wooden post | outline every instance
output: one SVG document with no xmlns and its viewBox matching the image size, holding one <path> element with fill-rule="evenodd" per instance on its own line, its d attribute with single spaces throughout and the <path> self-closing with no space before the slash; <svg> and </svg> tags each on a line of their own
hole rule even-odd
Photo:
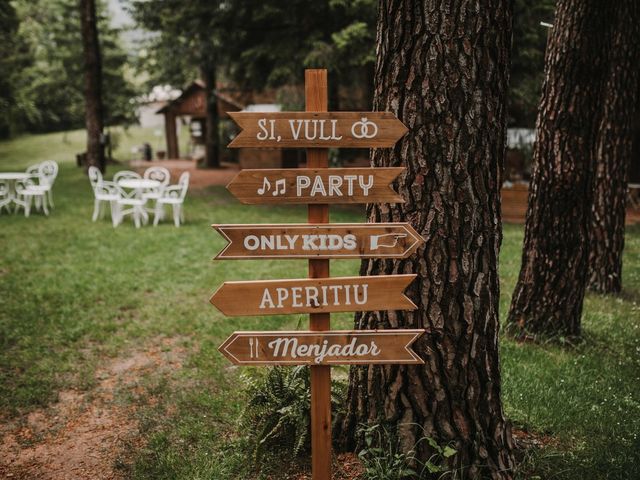
<svg viewBox="0 0 640 480">
<path fill-rule="evenodd" d="M 312 480 L 331 480 L 331 474 L 331 375 L 329 366 L 311 366 L 311 438 L 312 460 Z M 305 74 L 305 93 L 306 111 L 317 111 L 324 112 L 328 111 L 327 69 L 306 69 Z M 328 149 L 308 148 L 306 152 L 307 158 L 307 168 L 328 168 Z M 327 204 L 308 205 L 308 223 L 329 223 L 329 208 Z M 309 278 L 322 278 L 329 277 L 329 260 L 309 260 Z M 330 330 L 330 313 L 311 313 L 310 318 L 310 331 Z"/>
<path fill-rule="evenodd" d="M 176 129 L 176 115 L 168 110 L 165 114 L 165 131 L 167 147 L 166 158 L 169 159 L 175 159 L 179 158 L 179 149 L 177 136 Z"/>
</svg>

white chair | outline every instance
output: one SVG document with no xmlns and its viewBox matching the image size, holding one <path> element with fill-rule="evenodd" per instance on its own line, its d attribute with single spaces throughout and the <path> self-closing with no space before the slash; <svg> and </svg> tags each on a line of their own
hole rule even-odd
<svg viewBox="0 0 640 480">
<path fill-rule="evenodd" d="M 180 177 L 177 185 L 172 185 L 164 189 L 161 197 L 157 199 L 154 215 L 154 226 L 157 226 L 160 219 L 164 217 L 164 205 L 172 205 L 174 222 L 176 227 L 180 226 L 181 221 L 184 222 L 183 204 L 188 189 L 189 181 L 189 172 L 183 172 Z"/>
<path fill-rule="evenodd" d="M 100 170 L 94 166 L 90 166 L 88 170 L 88 174 L 94 194 L 94 210 L 92 218 L 94 222 L 100 217 L 104 216 L 103 202 L 107 202 L 110 206 L 112 223 L 115 228 L 119 223 L 120 219 L 119 208 L 118 201 L 120 197 L 118 187 L 112 182 L 108 181 L 104 181 Z"/>
<path fill-rule="evenodd" d="M 31 209 L 32 200 L 34 201 L 36 208 L 41 207 L 47 217 L 49 213 L 47 206 L 47 192 L 44 190 L 40 190 L 35 188 L 38 184 L 36 179 L 32 178 L 28 178 L 24 180 L 18 180 L 15 185 L 16 193 L 20 199 L 24 202 L 24 207 L 25 217 L 29 217 Z"/>
<path fill-rule="evenodd" d="M 0 180 L 0 213 L 2 213 L 2 210 L 6 207 L 9 212 L 10 210 L 10 206 L 11 200 L 9 196 L 9 186 L 6 180 Z"/>
<path fill-rule="evenodd" d="M 37 165 L 37 169 L 33 178 L 37 178 L 37 183 L 32 184 L 29 188 L 33 190 L 44 191 L 46 194 L 44 200 L 49 202 L 50 206 L 54 207 L 52 191 L 52 188 L 58 173 L 58 164 L 50 159 Z M 34 174 L 29 170 L 32 170 L 33 166 L 27 169 L 27 173 Z"/>
<path fill-rule="evenodd" d="M 155 166 L 156 167 L 151 167 L 145 170 L 143 177 L 145 179 L 155 180 L 161 183 L 161 187 L 148 189 L 143 193 L 143 197 L 147 199 L 156 201 L 160 198 L 165 187 L 169 185 L 170 179 L 170 174 L 169 170 L 163 167 Z"/>
<path fill-rule="evenodd" d="M 125 215 L 131 214 L 136 228 L 140 228 L 141 223 L 146 223 L 148 219 L 148 215 L 145 209 L 146 198 L 139 197 L 136 190 L 132 190 L 128 192 L 116 184 L 119 197 L 117 201 L 118 206 L 119 224 Z M 131 207 L 127 209 L 122 207 Z"/>
<path fill-rule="evenodd" d="M 117 184 L 118 183 L 122 180 L 127 179 L 140 179 L 141 177 L 138 173 L 133 171 L 127 170 L 123 170 L 115 173 L 113 178 L 113 182 Z"/>
<path fill-rule="evenodd" d="M 29 166 L 25 171 L 25 173 L 29 174 L 33 181 L 26 183 L 28 184 L 22 183 L 20 186 L 22 190 L 29 188 L 33 190 L 38 190 L 39 184 L 38 179 L 40 175 L 40 169 L 41 163 L 37 163 Z M 41 209 L 41 205 L 43 196 L 39 195 L 29 195 L 29 200 L 26 198 L 18 197 L 25 202 L 30 201 L 31 197 L 34 197 L 34 202 L 36 209 Z M 16 194 L 18 190 L 18 185 L 16 183 Z M 25 208 L 25 215 L 28 216 L 28 215 Z M 29 204 L 29 211 L 31 206 Z M 16 208 L 17 211 L 17 205 Z"/>
</svg>

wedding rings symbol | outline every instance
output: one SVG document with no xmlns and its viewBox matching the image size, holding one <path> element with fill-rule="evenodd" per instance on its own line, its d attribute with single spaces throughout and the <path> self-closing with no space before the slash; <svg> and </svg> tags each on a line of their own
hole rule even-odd
<svg viewBox="0 0 640 480">
<path fill-rule="evenodd" d="M 373 138 L 377 135 L 378 131 L 377 125 L 373 121 L 368 121 L 367 117 L 362 117 L 360 122 L 355 122 L 352 126 L 351 133 L 354 138 L 360 139 L 364 138 L 368 139 Z"/>
</svg>

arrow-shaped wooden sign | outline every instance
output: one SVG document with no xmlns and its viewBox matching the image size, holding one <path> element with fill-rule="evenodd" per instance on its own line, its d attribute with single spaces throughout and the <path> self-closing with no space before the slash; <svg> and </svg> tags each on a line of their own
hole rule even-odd
<svg viewBox="0 0 640 480">
<path fill-rule="evenodd" d="M 392 113 L 388 112 L 228 112 L 229 116 L 237 123 L 241 130 L 235 138 L 227 147 L 232 148 L 245 147 L 262 148 L 370 148 L 391 147 L 409 130 Z"/>
<path fill-rule="evenodd" d="M 225 282 L 211 297 L 210 302 L 227 316 L 269 315 L 303 313 L 368 311 L 373 310 L 416 310 L 416 305 L 402 292 L 417 275 L 405 274 L 402 275 L 347 277 Z"/>
<path fill-rule="evenodd" d="M 212 225 L 229 243 L 217 256 L 216 259 L 296 258 L 408 258 L 425 240 L 407 223 L 372 223 L 370 224 L 322 224 Z"/>
<path fill-rule="evenodd" d="M 403 330 L 357 330 L 310 332 L 288 331 L 264 331 L 260 332 L 248 331 L 235 332 L 219 347 L 219 351 L 233 363 L 237 365 L 309 365 L 368 364 L 423 364 L 424 362 L 410 347 L 425 330 L 405 329 Z"/>
<path fill-rule="evenodd" d="M 404 199 L 391 188 L 390 183 L 403 171 L 405 167 L 381 167 L 375 168 L 298 169 L 248 169 L 240 171 L 227 186 L 228 190 L 244 204 L 320 204 L 377 203 L 404 203 Z"/>
</svg>

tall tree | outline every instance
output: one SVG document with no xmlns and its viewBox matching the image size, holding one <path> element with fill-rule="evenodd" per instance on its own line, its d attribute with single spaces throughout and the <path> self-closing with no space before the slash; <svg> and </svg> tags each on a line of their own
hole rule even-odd
<svg viewBox="0 0 640 480">
<path fill-rule="evenodd" d="M 537 120 L 537 139 L 533 155 L 533 168 L 526 219 L 521 271 L 513 295 L 507 326 L 510 332 L 519 337 L 540 334 L 574 337 L 580 335 L 580 321 L 586 284 L 593 183 L 595 139 L 601 126 L 600 110 L 609 63 L 611 19 L 615 14 L 618 2 L 603 2 L 599 0 L 559 0 L 547 48 L 543 92 Z"/>
<path fill-rule="evenodd" d="M 356 315 L 355 328 L 426 328 L 426 332 L 414 348 L 425 361 L 424 366 L 368 366 L 351 368 L 347 410 L 341 437 L 345 448 L 353 449 L 362 441 L 357 434 L 358 424 L 383 422 L 395 425 L 403 450 L 415 449 L 423 461 L 435 452 L 427 442 L 415 443 L 425 434 L 440 444 L 452 444 L 457 453 L 448 460 L 452 468 L 463 470 L 465 478 L 510 479 L 513 465 L 511 432 L 502 410 L 498 341 L 499 285 L 497 267 L 501 235 L 500 202 L 501 171 L 505 154 L 506 104 L 511 36 L 511 2 L 507 0 L 457 0 L 455 6 L 438 1 L 382 0 L 378 19 L 374 109 L 394 111 L 410 130 L 394 148 L 373 150 L 373 166 L 407 166 L 397 185 L 406 204 L 372 204 L 367 207 L 370 222 L 410 221 L 427 242 L 412 258 L 397 261 L 377 259 L 363 261 L 360 273 L 368 275 L 417 272 L 418 277 L 407 292 L 419 307 L 415 312 L 368 312 Z"/>
<path fill-rule="evenodd" d="M 220 143 L 218 132 L 219 115 L 217 111 L 217 101 L 214 95 L 220 71 L 227 61 L 229 47 L 228 42 L 236 26 L 232 20 L 236 14 L 234 1 L 191 0 L 187 2 L 180 0 L 131 0 L 131 12 L 139 25 L 158 34 L 149 38 L 150 48 L 156 52 L 157 65 L 161 70 L 169 72 L 172 78 L 192 81 L 195 75 L 201 75 L 206 90 L 205 165 L 212 168 L 219 167 L 220 159 L 219 155 Z"/>
<path fill-rule="evenodd" d="M 366 97 L 371 100 L 371 75 L 375 59 L 374 44 L 376 13 L 376 0 L 337 0 L 314 2 L 303 0 L 240 0 L 234 7 L 236 21 L 230 44 L 230 73 L 237 82 L 259 90 L 266 87 L 300 83 L 301 68 L 327 68 L 331 74 L 330 95 L 329 101 L 332 109 L 340 109 L 338 91 L 340 86 L 350 86 L 356 83 L 364 89 Z"/>
<path fill-rule="evenodd" d="M 83 50 L 84 72 L 85 119 L 87 134 L 87 166 L 97 166 L 103 173 L 105 170 L 105 158 L 102 138 L 103 134 L 104 120 L 102 93 L 102 62 L 98 37 L 95 0 L 79 0 Z"/>
<path fill-rule="evenodd" d="M 633 153 L 634 127 L 638 114 L 638 97 L 640 89 L 640 4 L 637 0 L 619 0 L 613 35 L 609 58 L 609 67 L 601 103 L 602 113 L 595 148 L 596 163 L 593 206 L 591 216 L 588 288 L 599 293 L 616 293 L 622 290 L 622 255 L 624 244 L 626 201 L 627 193 L 627 172 Z"/>
<path fill-rule="evenodd" d="M 56 131 L 83 127 L 85 118 L 83 48 L 79 0 L 12 0 L 20 22 L 17 33 L 12 36 L 11 54 L 12 67 L 6 70 L 8 76 L 16 78 L 12 92 L 13 102 L 11 113 L 12 132 L 28 131 L 33 132 Z M 120 31 L 111 26 L 109 12 L 102 1 L 95 4 L 102 64 L 102 88 L 105 125 L 120 125 L 132 122 L 136 115 L 130 100 L 137 94 L 125 74 L 127 56 L 120 43 Z"/>
</svg>

